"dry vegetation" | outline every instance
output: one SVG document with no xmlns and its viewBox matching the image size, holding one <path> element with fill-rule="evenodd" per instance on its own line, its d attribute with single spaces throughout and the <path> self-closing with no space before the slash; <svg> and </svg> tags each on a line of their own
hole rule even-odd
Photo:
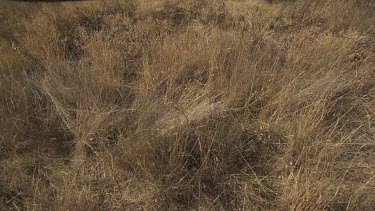
<svg viewBox="0 0 375 211">
<path fill-rule="evenodd" d="M 15 210 L 375 210 L 375 7 L 371 0 L 267 0 L 132 0 L 49 3 L 31 3 L 9 2 L 2 0 L 0 7 L 0 210 Z"/>
</svg>

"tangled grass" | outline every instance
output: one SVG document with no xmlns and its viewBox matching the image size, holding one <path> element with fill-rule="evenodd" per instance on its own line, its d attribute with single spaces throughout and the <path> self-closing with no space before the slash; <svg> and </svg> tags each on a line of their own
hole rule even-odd
<svg viewBox="0 0 375 211">
<path fill-rule="evenodd" d="M 186 1 L 170 0 L 145 1 L 141 0 L 120 0 L 53 3 L 23 3 L 1 1 L 0 6 L 0 189 L 0 208 L 6 210 L 252 210 L 375 210 L 375 28 L 375 7 L 370 1 L 360 0 L 267 1 L 259 0 L 190 0 Z"/>
</svg>

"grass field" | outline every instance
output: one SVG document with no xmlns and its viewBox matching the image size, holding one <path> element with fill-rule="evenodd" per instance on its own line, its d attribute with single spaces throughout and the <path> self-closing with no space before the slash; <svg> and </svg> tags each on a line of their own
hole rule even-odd
<svg viewBox="0 0 375 211">
<path fill-rule="evenodd" d="M 369 0 L 131 0 L 48 3 L 12 2 L 1 0 L 0 8 L 0 210 L 375 210 L 375 4 Z"/>
</svg>

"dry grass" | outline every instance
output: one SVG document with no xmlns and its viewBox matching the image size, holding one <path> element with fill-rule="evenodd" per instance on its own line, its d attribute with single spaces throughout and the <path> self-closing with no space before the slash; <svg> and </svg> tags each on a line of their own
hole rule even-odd
<svg viewBox="0 0 375 211">
<path fill-rule="evenodd" d="M 57 3 L 22 3 L 2 1 L 0 5 L 0 195 L 2 210 L 371 210 L 375 209 L 375 9 L 374 4 L 364 0 L 265 1 L 261 0 L 229 1 L 212 0 L 166 1 L 120 0 Z"/>
</svg>

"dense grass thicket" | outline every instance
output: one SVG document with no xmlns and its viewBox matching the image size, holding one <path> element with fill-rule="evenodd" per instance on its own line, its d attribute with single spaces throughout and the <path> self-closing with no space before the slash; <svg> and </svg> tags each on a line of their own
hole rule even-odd
<svg viewBox="0 0 375 211">
<path fill-rule="evenodd" d="M 0 210 L 375 210 L 375 4 L 369 0 L 133 0 L 38 3 L 15 2 L 1 0 L 0 8 Z"/>
</svg>

